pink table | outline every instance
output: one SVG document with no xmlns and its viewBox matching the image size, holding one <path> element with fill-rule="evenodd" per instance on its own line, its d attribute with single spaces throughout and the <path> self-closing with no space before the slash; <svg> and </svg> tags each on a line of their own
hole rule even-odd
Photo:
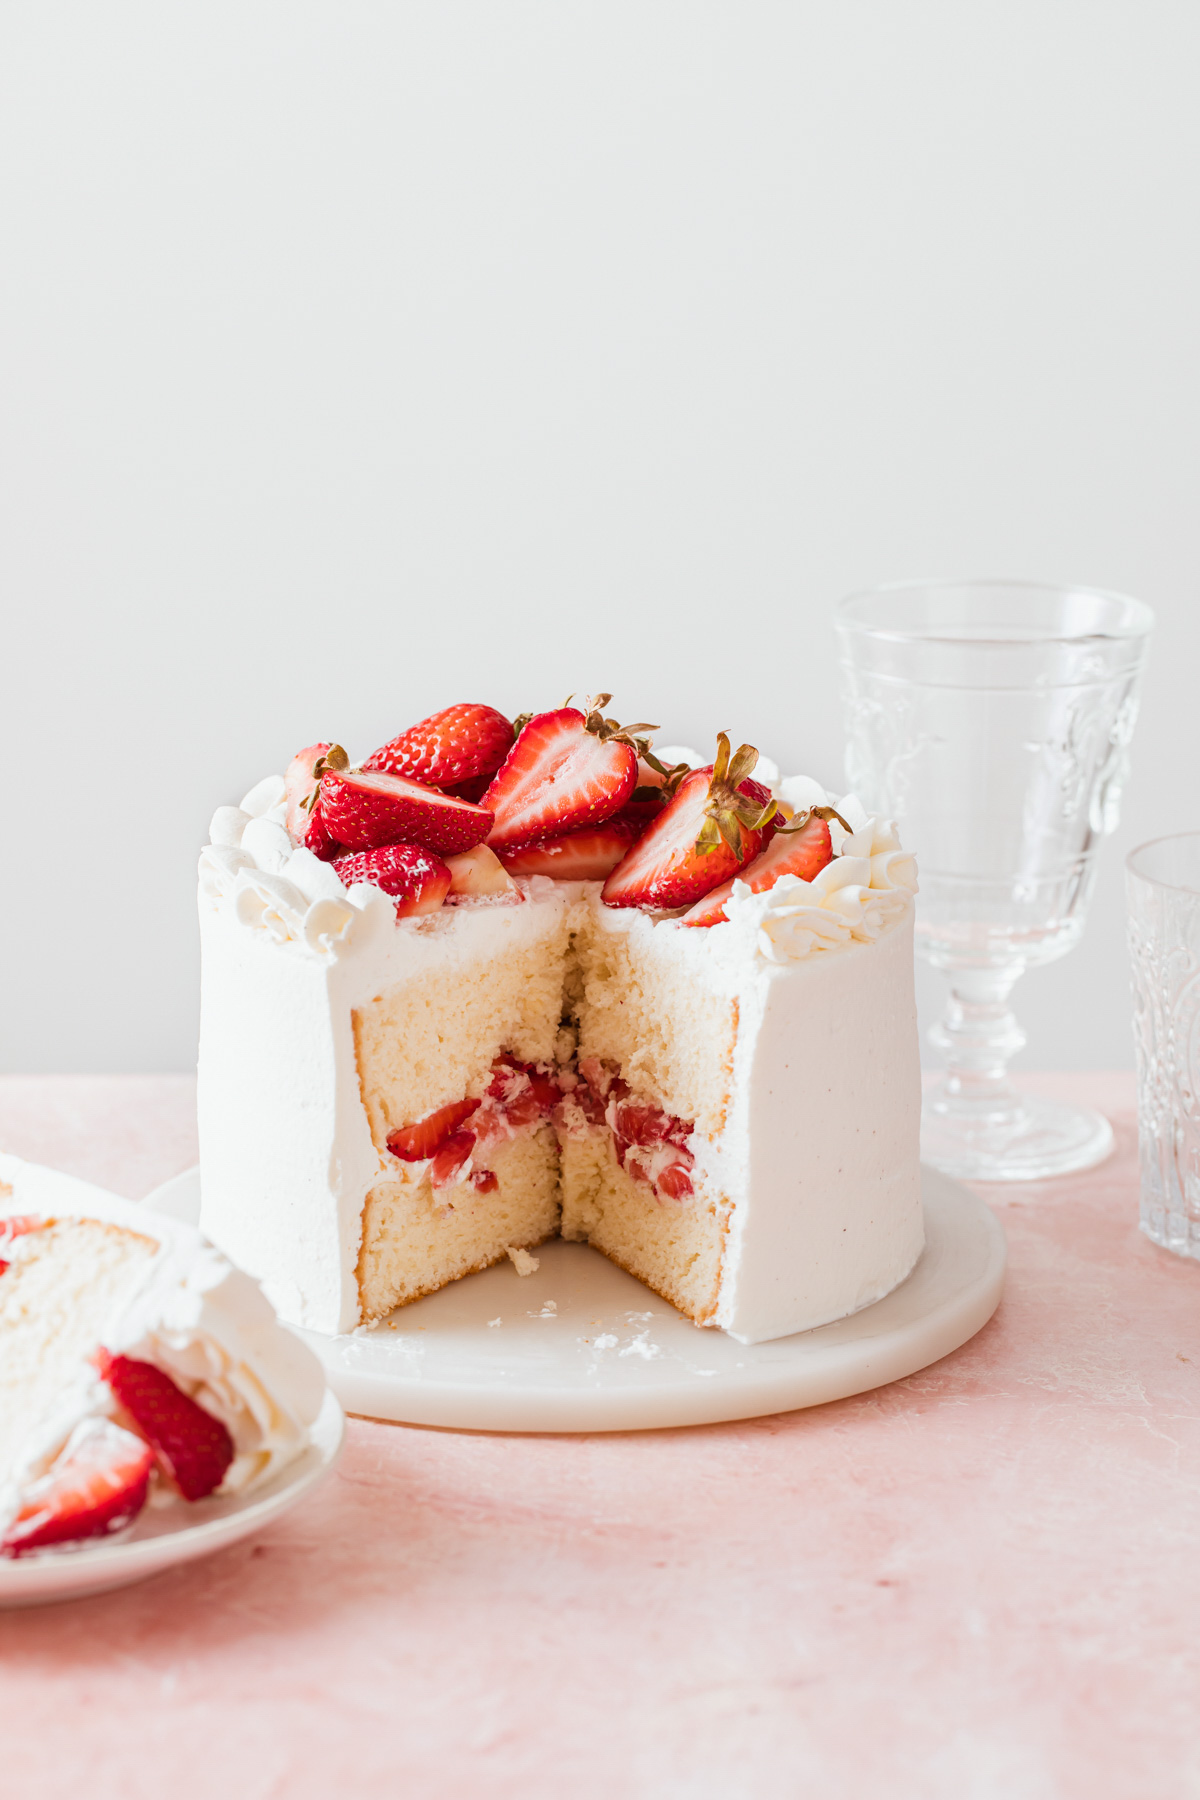
<svg viewBox="0 0 1200 1800">
<path fill-rule="evenodd" d="M 1038 1085 L 1106 1108 L 1117 1128 L 1118 1156 L 1094 1174 L 997 1195 L 1012 1254 L 1007 1299 L 975 1342 L 926 1373 L 859 1399 L 738 1425 L 606 1438 L 502 1438 L 353 1422 L 340 1471 L 313 1499 L 257 1541 L 116 1595 L 0 1618 L 1 1784 L 5 1795 L 98 1800 L 334 1800 L 344 1794 L 479 1796 L 825 1797 L 829 1800 L 1170 1800 L 1200 1794 L 1200 1270 L 1156 1250 L 1137 1235 L 1133 1080 L 1123 1075 L 1046 1078 Z M 8 1078 L 0 1081 L 0 1146 L 139 1195 L 194 1159 L 190 1086 L 181 1078 Z"/>
</svg>

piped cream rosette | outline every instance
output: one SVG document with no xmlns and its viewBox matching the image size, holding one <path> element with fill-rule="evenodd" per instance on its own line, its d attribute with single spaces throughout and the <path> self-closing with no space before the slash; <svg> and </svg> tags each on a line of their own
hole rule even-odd
<svg viewBox="0 0 1200 1800">
<path fill-rule="evenodd" d="M 851 943 L 873 941 L 905 914 L 918 890 L 916 858 L 901 846 L 895 823 L 869 815 L 854 794 L 833 802 L 816 782 L 806 777 L 794 777 L 781 782 L 782 797 L 799 812 L 816 805 L 833 805 L 852 828 L 848 833 L 835 819 L 830 826 L 834 856 L 811 882 L 792 874 L 782 875 L 770 889 L 754 894 L 743 881 L 735 881 L 725 914 L 734 931 L 768 962 L 783 964 Z"/>
<path fill-rule="evenodd" d="M 250 790 L 238 807 L 222 806 L 214 815 L 210 829 L 211 842 L 201 853 L 199 867 L 201 897 L 211 903 L 230 902 L 241 925 L 265 932 L 275 943 L 295 943 L 326 959 L 333 959 L 368 922 L 377 929 L 394 922 L 394 904 L 374 885 L 359 882 L 346 889 L 332 868 L 303 847 L 293 845 L 285 826 L 286 804 L 284 777 L 270 775 Z"/>
</svg>

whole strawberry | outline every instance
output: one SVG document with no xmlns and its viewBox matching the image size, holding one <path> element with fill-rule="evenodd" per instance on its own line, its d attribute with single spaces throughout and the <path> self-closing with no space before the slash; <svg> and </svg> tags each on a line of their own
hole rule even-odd
<svg viewBox="0 0 1200 1800">
<path fill-rule="evenodd" d="M 452 886 L 452 871 L 440 858 L 417 844 L 395 844 L 356 854 L 342 855 L 334 859 L 332 867 L 347 889 L 357 883 L 370 883 L 394 898 L 397 919 L 417 916 L 439 910 Z"/>
<path fill-rule="evenodd" d="M 500 767 L 513 743 L 515 730 L 509 720 L 494 708 L 478 703 L 460 703 L 444 709 L 408 728 L 368 757 L 361 767 L 368 772 L 376 771 L 404 777 L 439 788 L 456 787 L 491 775 Z M 464 797 L 477 799 L 483 788 Z"/>
<path fill-rule="evenodd" d="M 727 880 L 756 857 L 764 842 L 764 829 L 775 819 L 776 805 L 762 785 L 747 780 L 759 757 L 753 746 L 743 745 L 731 756 L 728 736 L 721 732 L 714 765 L 686 774 L 674 796 L 606 880 L 601 897 L 608 906 L 670 909 L 694 903 Z"/>
</svg>

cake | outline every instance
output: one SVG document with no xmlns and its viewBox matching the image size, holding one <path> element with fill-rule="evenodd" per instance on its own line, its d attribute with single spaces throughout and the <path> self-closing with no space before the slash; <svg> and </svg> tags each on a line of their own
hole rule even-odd
<svg viewBox="0 0 1200 1800">
<path fill-rule="evenodd" d="M 304 1448 L 325 1394 L 321 1368 L 307 1347 L 279 1325 L 257 1285 L 189 1227 L 4 1155 L 0 1160 L 0 1554 L 13 1557 L 111 1535 L 132 1526 L 145 1506 L 183 1504 L 250 1491 L 284 1469 Z"/>
<path fill-rule="evenodd" d="M 918 1164 L 919 1085 L 912 947 L 915 866 L 890 825 L 803 777 L 782 781 L 751 749 L 654 753 L 649 726 L 620 727 L 597 702 L 509 721 L 489 706 L 453 706 L 402 733 L 356 766 L 336 744 L 316 743 L 216 815 L 200 864 L 202 982 L 199 1106 L 203 1229 L 262 1284 L 283 1319 L 325 1333 L 346 1333 L 509 1255 L 521 1270 L 535 1247 L 557 1234 L 606 1254 L 695 1322 L 757 1343 L 835 1320 L 874 1302 L 907 1276 L 924 1244 Z"/>
</svg>

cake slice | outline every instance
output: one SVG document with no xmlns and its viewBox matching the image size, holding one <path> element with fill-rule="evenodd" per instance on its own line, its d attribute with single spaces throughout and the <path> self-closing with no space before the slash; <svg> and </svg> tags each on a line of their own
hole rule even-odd
<svg viewBox="0 0 1200 1800">
<path fill-rule="evenodd" d="M 249 1489 L 283 1467 L 304 1448 L 325 1389 L 317 1359 L 279 1326 L 257 1287 L 187 1227 L 6 1157 L 0 1157 L 0 1554 L 13 1556 L 114 1533 L 131 1524 L 148 1501 L 192 1500 Z"/>
</svg>

